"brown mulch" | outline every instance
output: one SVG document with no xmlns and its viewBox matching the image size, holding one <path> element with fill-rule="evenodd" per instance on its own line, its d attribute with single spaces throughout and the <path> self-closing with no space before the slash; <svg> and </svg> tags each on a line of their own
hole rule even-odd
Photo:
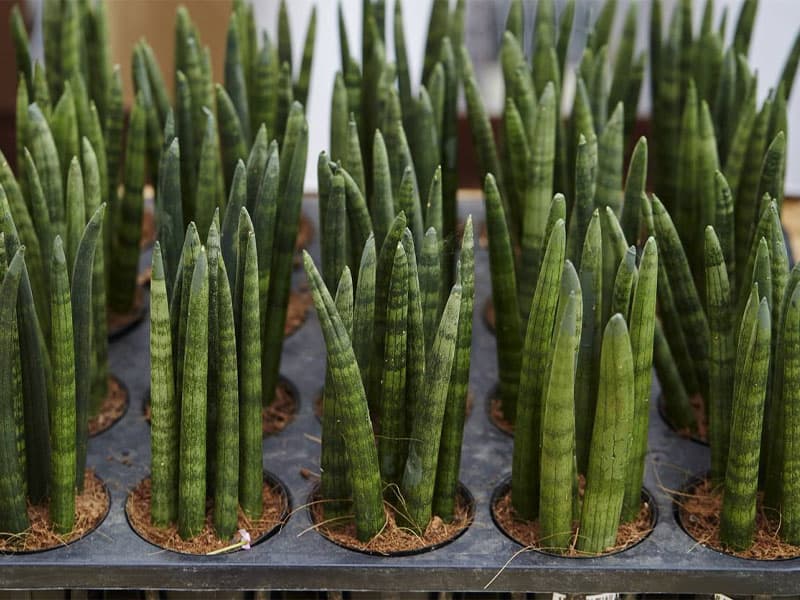
<svg viewBox="0 0 800 600">
<path fill-rule="evenodd" d="M 779 538 L 780 518 L 776 512 L 763 506 L 761 493 L 758 498 L 754 542 L 747 550 L 735 551 L 723 545 L 719 539 L 720 519 L 723 497 L 723 493 L 720 487 L 714 487 L 707 478 L 688 491 L 677 493 L 675 501 L 679 508 L 680 521 L 685 531 L 699 543 L 715 550 L 742 558 L 762 560 L 788 559 L 800 556 L 800 547 L 788 543 Z"/>
<path fill-rule="evenodd" d="M 296 289 L 291 290 L 288 301 L 286 318 L 284 330 L 284 336 L 288 337 L 298 330 L 305 321 L 309 310 L 313 302 L 312 296 L 307 284 L 303 284 Z"/>
<path fill-rule="evenodd" d="M 324 523 L 324 507 L 325 501 L 318 498 L 317 491 L 310 496 L 310 512 L 315 529 L 322 535 L 335 543 L 350 549 L 384 555 L 421 551 L 448 542 L 455 538 L 471 524 L 473 519 L 473 506 L 460 492 L 457 496 L 456 507 L 453 522 L 447 523 L 437 516 L 433 517 L 422 537 L 412 530 L 397 523 L 396 511 L 388 502 L 384 501 L 384 510 L 386 517 L 384 528 L 373 538 L 365 543 L 357 539 L 356 526 L 352 518 L 337 521 L 335 525 Z"/>
<path fill-rule="evenodd" d="M 144 316 L 144 304 L 145 300 L 144 293 L 144 289 L 137 284 L 133 305 L 131 309 L 125 314 L 116 313 L 109 309 L 107 312 L 107 319 L 108 335 L 112 337 L 132 325 L 140 321 Z"/>
<path fill-rule="evenodd" d="M 295 243 L 295 252 L 299 252 L 308 248 L 311 241 L 314 235 L 314 227 L 309 217 L 303 212 L 301 212 L 298 229 L 297 237 Z M 301 259 L 298 264 L 302 263 Z"/>
<path fill-rule="evenodd" d="M 102 522 L 108 511 L 110 500 L 109 495 L 103 483 L 91 468 L 84 472 L 84 492 L 76 496 L 75 502 L 76 518 L 74 529 L 69 534 L 58 534 L 51 528 L 48 505 L 33 505 L 29 503 L 27 510 L 31 526 L 25 532 L 15 535 L 0 535 L 0 553 L 32 552 L 55 548 L 69 544 L 89 534 Z"/>
<path fill-rule="evenodd" d="M 314 399 L 312 409 L 315 416 L 321 421 L 323 414 L 323 394 L 321 391 Z"/>
<path fill-rule="evenodd" d="M 594 556 L 596 555 L 579 551 L 576 547 L 578 535 L 578 522 L 573 522 L 573 536 L 569 549 L 564 552 L 543 546 L 539 539 L 539 520 L 533 522 L 519 519 L 515 515 L 511 500 L 511 487 L 500 497 L 492 507 L 493 514 L 497 522 L 506 533 L 516 541 L 522 545 L 541 552 L 576 558 Z M 598 555 L 603 556 L 616 553 L 626 549 L 642 540 L 651 532 L 654 526 L 653 517 L 648 502 L 643 502 L 640 511 L 635 520 L 628 523 L 621 524 L 618 529 L 615 545 Z"/>
<path fill-rule="evenodd" d="M 678 428 L 669 418 L 666 407 L 666 401 L 663 394 L 659 397 L 660 407 L 660 411 L 664 420 L 671 429 L 681 437 L 703 443 L 708 443 L 708 421 L 706 416 L 705 405 L 702 395 L 698 393 L 693 395 L 689 398 L 690 408 L 697 428 L 693 429 L 686 427 Z"/>
<path fill-rule="evenodd" d="M 148 199 L 147 194 L 147 190 L 145 190 L 145 202 L 142 217 L 142 231 L 140 241 L 140 249 L 144 249 L 148 248 L 154 244 L 157 236 L 154 211 L 154 201 L 152 196 Z"/>
<path fill-rule="evenodd" d="M 781 220 L 787 232 L 788 237 L 792 253 L 794 257 L 800 257 L 800 203 L 797 198 L 786 198 L 781 207 Z"/>
<path fill-rule="evenodd" d="M 122 386 L 117 378 L 113 376 L 109 376 L 107 382 L 107 393 L 102 403 L 98 414 L 90 418 L 88 427 L 89 435 L 93 436 L 105 431 L 115 424 L 125 413 L 127 409 L 128 397 L 126 389 Z"/>
<path fill-rule="evenodd" d="M 183 540 L 179 535 L 175 523 L 163 529 L 152 525 L 150 516 L 151 484 L 150 478 L 145 478 L 129 493 L 125 509 L 129 522 L 138 535 L 147 541 L 162 548 L 182 553 L 203 555 L 226 547 L 239 540 L 238 532 L 233 540 L 220 540 L 215 534 L 212 521 L 213 511 L 212 503 L 209 499 L 204 529 L 191 540 Z M 281 488 L 266 480 L 262 490 L 264 509 L 262 517 L 255 521 L 250 519 L 239 509 L 237 529 L 244 529 L 251 537 L 251 545 L 255 544 L 283 523 L 288 515 L 288 502 Z"/>
<path fill-rule="evenodd" d="M 506 419 L 502 409 L 502 400 L 497 396 L 494 395 L 490 397 L 489 414 L 490 421 L 499 429 L 506 434 L 513 436 L 514 434 L 514 425 Z"/>
<path fill-rule="evenodd" d="M 494 334 L 496 331 L 496 327 L 495 312 L 494 305 L 491 299 L 488 299 L 485 305 L 484 312 L 484 320 L 486 325 L 490 332 Z"/>
<path fill-rule="evenodd" d="M 479 247 L 484 249 L 488 248 L 488 230 L 487 223 L 484 221 L 480 226 L 478 237 L 478 243 Z"/>
<path fill-rule="evenodd" d="M 282 431 L 294 420 L 297 410 L 297 400 L 290 385 L 284 380 L 279 380 L 276 387 L 275 396 L 272 402 L 262 410 L 262 430 L 265 435 L 270 435 L 278 433 Z"/>
</svg>

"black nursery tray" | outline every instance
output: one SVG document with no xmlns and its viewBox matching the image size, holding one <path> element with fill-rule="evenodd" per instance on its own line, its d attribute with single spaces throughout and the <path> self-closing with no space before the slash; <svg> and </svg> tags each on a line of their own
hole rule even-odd
<svg viewBox="0 0 800 600">
<path fill-rule="evenodd" d="M 115 427 L 90 441 L 89 463 L 106 482 L 112 496 L 109 516 L 95 532 L 70 546 L 38 554 L 0 556 L 0 588 L 46 588 L 396 590 L 616 592 L 791 594 L 800 590 L 800 560 L 762 562 L 726 556 L 697 544 L 675 523 L 669 490 L 678 490 L 691 475 L 707 471 L 709 449 L 675 435 L 664 424 L 653 401 L 646 486 L 657 504 L 658 520 L 652 533 L 641 543 L 625 552 L 604 558 L 568 559 L 523 550 L 494 526 L 489 505 L 494 489 L 510 471 L 512 440 L 489 423 L 486 407 L 489 393 L 496 383 L 495 339 L 479 314 L 490 294 L 487 250 L 476 250 L 476 291 L 471 387 L 476 402 L 466 424 L 461 479 L 476 499 L 475 519 L 468 531 L 450 544 L 428 553 L 401 557 L 371 556 L 343 549 L 314 532 L 304 505 L 314 483 L 300 476 L 303 468 L 318 473 L 320 424 L 313 413 L 313 400 L 324 380 L 324 346 L 314 310 L 300 330 L 285 342 L 281 373 L 296 384 L 300 394 L 299 415 L 283 432 L 264 441 L 265 466 L 289 487 L 294 512 L 281 532 L 251 550 L 221 556 L 195 557 L 158 550 L 138 537 L 127 524 L 124 508 L 128 490 L 148 473 L 150 456 L 149 429 L 141 410 L 148 388 L 148 319 L 112 345 L 111 366 L 131 392 L 131 409 Z M 481 202 L 462 202 L 462 214 L 473 213 L 478 232 L 483 213 Z M 304 211 L 316 221 L 316 203 L 308 199 Z M 311 246 L 315 257 L 319 252 L 318 237 Z M 296 270 L 296 285 L 305 277 Z"/>
</svg>

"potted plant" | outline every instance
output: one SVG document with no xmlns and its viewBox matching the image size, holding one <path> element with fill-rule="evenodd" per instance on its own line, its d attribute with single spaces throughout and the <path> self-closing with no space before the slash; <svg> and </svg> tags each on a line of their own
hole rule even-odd
<svg viewBox="0 0 800 600">
<path fill-rule="evenodd" d="M 90 328 L 92 316 L 91 290 L 95 249 L 98 244 L 105 208 L 104 203 L 97 207 L 85 228 L 81 226 L 79 238 L 68 263 L 66 245 L 57 233 L 53 239 L 48 268 L 48 337 L 44 336 L 25 259 L 25 251 L 4 191 L 0 186 L 0 211 L 3 229 L 0 233 L 0 267 L 3 277 L 0 293 L 0 321 L 3 325 L 3 340 L 0 361 L 2 368 L 2 429 L 0 435 L 4 459 L 0 499 L 0 528 L 5 532 L 0 541 L 3 551 L 23 552 L 47 549 L 73 541 L 92 531 L 105 516 L 109 505 L 109 495 L 103 483 L 86 464 L 90 398 L 92 381 Z M 74 197 L 69 207 L 72 224 L 82 223 L 84 196 Z"/>
<path fill-rule="evenodd" d="M 767 194 L 745 269 L 745 276 L 752 286 L 740 290 L 738 298 L 730 281 L 722 236 L 712 226 L 706 227 L 704 260 L 708 336 L 709 442 L 711 449 L 711 469 L 707 476 L 697 478 L 676 501 L 683 528 L 714 548 L 750 558 L 784 558 L 798 555 L 795 510 L 797 505 L 792 479 L 795 449 L 794 416 L 796 400 L 792 379 L 795 375 L 799 269 L 789 270 L 786 249 L 776 204 Z"/>
<path fill-rule="evenodd" d="M 288 494 L 279 481 L 263 470 L 259 273 L 255 231 L 246 208 L 242 208 L 237 235 L 239 244 L 233 271 L 229 275 L 223 255 L 217 215 L 213 220 L 204 246 L 193 223 L 188 228 L 171 302 L 167 290 L 164 265 L 159 242 L 154 248 L 151 311 L 151 477 L 142 481 L 129 495 L 126 510 L 133 528 L 148 541 L 179 552 L 208 554 L 247 547 L 274 532 L 288 514 Z M 178 168 L 164 171 L 178 178 Z M 213 499 L 208 509 L 207 498 Z"/>
<path fill-rule="evenodd" d="M 649 529 L 652 516 L 641 516 L 651 508 L 642 505 L 642 485 L 647 438 L 658 256 L 653 239 L 645 244 L 638 269 L 636 247 L 627 247 L 617 216 L 611 208 L 595 209 L 586 232 L 577 268 L 566 256 L 569 244 L 562 197 L 556 196 L 551 204 L 546 248 L 537 278 L 519 361 L 512 480 L 499 494 L 494 506 L 496 519 L 520 541 L 560 552 L 601 553 L 617 545 L 617 533 L 621 522 L 639 521 L 638 539 Z M 496 182 L 490 174 L 486 182 L 487 223 L 493 286 L 497 307 L 516 299 L 513 256 L 508 228 Z M 613 282 L 607 305 L 603 283 L 608 278 Z M 586 486 L 581 504 L 578 476 Z M 579 517 L 579 525 L 576 536 L 572 524 Z"/>
<path fill-rule="evenodd" d="M 708 224 L 717 227 L 729 272 L 729 284 L 737 297 L 742 290 L 749 294 L 749 281 L 745 269 L 765 191 L 770 191 L 780 207 L 784 193 L 772 184 L 783 179 L 785 160 L 786 104 L 792 89 L 800 53 L 800 36 L 796 39 L 774 88 L 760 109 L 756 106 L 756 76 L 746 61 L 758 4 L 749 0 L 742 5 L 730 47 L 723 48 L 728 13 L 724 13 L 718 28 L 713 27 L 713 3 L 706 3 L 698 36 L 693 35 L 691 3 L 683 3 L 673 12 L 666 39 L 662 39 L 662 3 L 654 3 L 651 15 L 650 54 L 654 108 L 652 135 L 655 146 L 655 188 L 672 219 L 689 258 L 689 267 L 700 299 L 705 305 L 704 229 Z M 664 335 L 663 352 L 657 353 L 656 367 L 664 388 L 664 412 L 673 426 L 702 440 L 707 440 L 710 398 L 706 368 L 707 355 L 702 348 L 694 347 L 695 334 L 689 337 L 682 331 L 670 295 L 679 306 L 681 291 L 666 291 L 671 279 L 658 286 Z M 715 211 L 721 193 L 728 196 L 724 225 Z M 762 177 L 770 188 L 761 189 Z"/>
<path fill-rule="evenodd" d="M 106 156 L 104 139 L 96 106 L 88 97 L 81 75 L 77 72 L 64 84 L 64 90 L 55 108 L 51 109 L 46 90 L 34 91 L 30 99 L 40 98 L 30 104 L 26 80 L 21 72 L 18 86 L 17 105 L 18 174 L 16 178 L 4 156 L 0 158 L 0 177 L 22 241 L 27 249 L 31 285 L 45 341 L 49 339 L 48 285 L 44 257 L 50 254 L 54 238 L 59 234 L 64 241 L 68 264 L 72 264 L 84 224 L 106 197 Z M 121 383 L 109 374 L 106 306 L 107 248 L 103 242 L 94 253 L 92 292 L 91 400 L 89 406 L 91 416 L 90 433 L 96 433 L 107 428 L 124 414 L 127 402 L 127 393 Z M 103 240 L 110 227 L 104 226 L 100 236 Z"/>
<path fill-rule="evenodd" d="M 374 227 L 377 244 L 381 244 L 391 224 L 394 210 L 387 195 L 398 198 L 402 188 L 412 192 L 418 204 L 426 200 L 436 186 L 442 202 L 442 220 L 437 229 L 445 251 L 442 266 L 446 286 L 452 285 L 455 253 L 457 172 L 457 97 L 459 74 L 453 50 L 453 40 L 463 40 L 465 2 L 459 1 L 451 13 L 448 1 L 436 0 L 433 4 L 429 21 L 423 72 L 418 97 L 413 97 L 407 61 L 401 2 L 396 2 L 393 23 L 396 65 L 386 60 L 383 3 L 372 1 L 365 3 L 362 34 L 363 59 L 360 67 L 350 52 L 350 44 L 341 9 L 339 13 L 339 32 L 342 68 L 335 77 L 331 101 L 330 152 L 321 154 L 318 167 L 321 203 L 320 222 L 324 228 L 326 219 L 325 202 L 331 189 L 329 163 L 338 164 L 352 179 L 365 199 Z M 412 211 L 405 207 L 416 246 L 422 248 L 424 204 Z M 355 261 L 348 261 L 352 271 L 357 272 L 358 249 L 362 248 L 365 237 L 355 244 Z M 334 280 L 338 280 L 338 272 L 330 275 Z"/>
<path fill-rule="evenodd" d="M 365 244 L 355 285 L 348 267 L 344 266 L 334 300 L 308 254 L 305 264 L 329 353 L 324 398 L 322 449 L 322 477 L 311 512 L 324 534 L 339 543 L 365 551 L 381 553 L 415 550 L 440 543 L 469 525 L 471 510 L 466 493 L 457 486 L 469 367 L 473 282 L 473 245 L 471 220 L 467 221 L 459 265 L 459 282 L 452 288 L 445 306 L 441 306 L 437 279 L 428 276 L 426 265 L 439 265 L 441 254 L 435 230 L 429 228 L 419 261 L 404 212 L 398 213 L 378 254 L 372 235 Z M 336 520 L 343 520 L 344 528 L 336 527 Z M 345 516 L 355 512 L 353 523 Z M 402 527 L 408 527 L 413 534 L 403 533 Z M 434 332 L 424 329 L 430 323 Z"/>
</svg>

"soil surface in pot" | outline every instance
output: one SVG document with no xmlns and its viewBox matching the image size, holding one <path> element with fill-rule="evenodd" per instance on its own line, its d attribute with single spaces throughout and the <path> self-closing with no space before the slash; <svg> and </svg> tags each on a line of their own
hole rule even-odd
<svg viewBox="0 0 800 600">
<path fill-rule="evenodd" d="M 208 501 L 204 528 L 198 535 L 189 540 L 181 539 L 175 523 L 163 529 L 152 525 L 150 512 L 151 492 L 151 481 L 149 477 L 144 479 L 129 493 L 125 508 L 129 523 L 136 533 L 145 540 L 157 546 L 173 551 L 186 554 L 205 555 L 225 548 L 240 539 L 238 532 L 234 534 L 234 540 L 222 540 L 217 537 L 212 524 L 213 502 Z M 262 491 L 264 511 L 260 519 L 251 521 L 239 508 L 237 528 L 245 530 L 250 536 L 252 545 L 264 540 L 281 526 L 288 516 L 289 510 L 288 498 L 281 485 L 271 478 L 266 476 Z"/>
<path fill-rule="evenodd" d="M 309 217 L 303 212 L 301 212 L 295 246 L 295 251 L 298 252 L 309 247 L 314 235 L 314 227 Z M 302 259 L 296 256 L 295 261 L 299 267 L 302 263 Z"/>
<path fill-rule="evenodd" d="M 110 498 L 104 483 L 90 468 L 84 472 L 84 488 L 81 494 L 76 495 L 75 502 L 76 521 L 73 530 L 67 534 L 56 533 L 52 528 L 49 515 L 49 509 L 46 504 L 38 505 L 28 504 L 27 510 L 30 523 L 29 529 L 18 535 L 0 535 L 0 553 L 27 553 L 48 550 L 72 543 L 91 533 L 103 521 L 109 510 Z"/>
<path fill-rule="evenodd" d="M 662 392 L 658 397 L 658 410 L 661 417 L 668 427 L 678 435 L 682 437 L 704 445 L 708 445 L 708 421 L 706 415 L 704 400 L 700 394 L 694 394 L 689 398 L 690 408 L 696 424 L 694 428 L 677 426 L 674 420 L 670 416 L 665 395 Z"/>
<path fill-rule="evenodd" d="M 636 519 L 628 523 L 621 524 L 617 530 L 616 544 L 598 555 L 581 552 L 576 547 L 579 522 L 573 522 L 573 538 L 569 549 L 565 552 L 546 547 L 539 539 L 539 521 L 528 521 L 517 518 L 511 502 L 511 485 L 507 482 L 502 484 L 491 507 L 494 520 L 507 536 L 522 545 L 542 553 L 575 558 L 586 558 L 596 556 L 605 556 L 623 551 L 635 545 L 649 535 L 655 525 L 655 515 L 649 500 L 643 501 Z M 581 476 L 581 496 L 585 487 Z"/>
<path fill-rule="evenodd" d="M 140 249 L 147 249 L 155 243 L 157 235 L 154 210 L 155 194 L 154 188 L 148 185 L 144 191 L 144 207 L 142 215 L 142 229 L 140 241 Z"/>
<path fill-rule="evenodd" d="M 459 483 L 454 520 L 448 524 L 438 516 L 434 516 L 422 536 L 399 523 L 394 509 L 389 502 L 384 501 L 384 511 L 386 515 L 386 524 L 379 534 L 367 542 L 363 542 L 357 539 L 355 522 L 350 518 L 329 522 L 325 522 L 324 511 L 325 501 L 319 497 L 319 487 L 315 488 L 309 496 L 309 512 L 316 531 L 337 545 L 356 551 L 378 555 L 408 555 L 433 550 L 452 541 L 461 535 L 472 523 L 474 516 L 474 501 L 464 487 Z"/>
<path fill-rule="evenodd" d="M 496 327 L 495 312 L 494 305 L 491 299 L 486 301 L 484 306 L 483 313 L 484 321 L 491 334 L 495 335 L 496 331 Z"/>
<path fill-rule="evenodd" d="M 127 312 L 123 314 L 114 312 L 109 308 L 107 311 L 107 318 L 108 336 L 110 340 L 122 335 L 143 320 L 145 313 L 145 298 L 144 289 L 141 285 L 137 285 L 135 289 L 134 301 L 131 309 Z"/>
<path fill-rule="evenodd" d="M 272 435 L 283 431 L 294 419 L 296 415 L 298 406 L 296 395 L 297 392 L 287 380 L 280 378 L 277 384 L 273 401 L 262 410 L 262 430 L 264 435 Z"/>
<path fill-rule="evenodd" d="M 107 393 L 101 404 L 98 414 L 90 418 L 88 426 L 89 436 L 97 435 L 107 430 L 115 424 L 126 413 L 128 405 L 128 393 L 126 389 L 115 376 L 109 374 L 107 385 Z"/>
<path fill-rule="evenodd" d="M 761 493 L 759 493 L 756 516 L 756 528 L 753 545 L 744 551 L 734 551 L 722 544 L 719 537 L 720 522 L 723 494 L 721 487 L 716 487 L 706 478 L 675 494 L 674 502 L 677 509 L 677 516 L 680 524 L 684 531 L 701 544 L 720 552 L 747 559 L 768 560 L 790 559 L 800 556 L 800 547 L 789 544 L 779 537 L 780 519 L 777 512 L 763 506 Z"/>
<path fill-rule="evenodd" d="M 506 419 L 502 409 L 502 402 L 498 394 L 500 389 L 496 388 L 489 394 L 488 411 L 488 416 L 493 425 L 506 434 L 512 436 L 514 435 L 514 425 Z"/>
<path fill-rule="evenodd" d="M 303 324 L 307 318 L 307 314 L 313 302 L 312 297 L 307 285 L 303 284 L 299 288 L 291 290 L 288 301 L 286 319 L 284 330 L 284 336 L 288 337 L 297 331 Z"/>
</svg>

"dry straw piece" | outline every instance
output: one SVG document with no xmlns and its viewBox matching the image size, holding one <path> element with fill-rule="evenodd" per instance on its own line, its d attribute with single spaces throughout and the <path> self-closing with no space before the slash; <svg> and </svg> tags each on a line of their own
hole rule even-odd
<svg viewBox="0 0 800 600">
<path fill-rule="evenodd" d="M 720 540 L 720 516 L 722 508 L 723 493 L 721 489 L 713 486 L 707 478 L 681 492 L 673 492 L 681 526 L 691 537 L 701 544 L 718 551 L 745 559 L 768 560 L 792 559 L 800 556 L 800 547 L 792 545 L 782 540 L 779 535 L 781 523 L 775 512 L 763 506 L 761 493 L 758 500 L 754 543 L 745 551 L 733 551 L 723 545 Z"/>
<path fill-rule="evenodd" d="M 186 554 L 205 555 L 230 546 L 230 541 L 218 539 L 212 523 L 212 507 L 209 501 L 204 526 L 200 533 L 189 540 L 182 539 L 178 533 L 177 527 L 174 523 L 165 528 L 152 525 L 150 512 L 151 490 L 151 479 L 146 477 L 130 492 L 126 505 L 126 515 L 131 526 L 138 535 L 147 541 L 168 550 Z M 249 533 L 253 545 L 263 540 L 283 524 L 288 515 L 289 507 L 286 495 L 278 484 L 265 480 L 262 491 L 264 510 L 260 519 L 254 521 L 246 517 L 239 508 L 237 529 L 242 529 Z"/>
<path fill-rule="evenodd" d="M 92 532 L 103 520 L 108 513 L 110 498 L 104 483 L 91 469 L 86 469 L 84 476 L 84 491 L 75 498 L 76 521 L 73 530 L 67 534 L 58 534 L 53 530 L 47 505 L 33 505 L 29 503 L 27 510 L 30 526 L 25 532 L 11 536 L 0 536 L 0 553 L 25 553 L 42 551 L 66 545 L 76 541 Z"/>
</svg>

